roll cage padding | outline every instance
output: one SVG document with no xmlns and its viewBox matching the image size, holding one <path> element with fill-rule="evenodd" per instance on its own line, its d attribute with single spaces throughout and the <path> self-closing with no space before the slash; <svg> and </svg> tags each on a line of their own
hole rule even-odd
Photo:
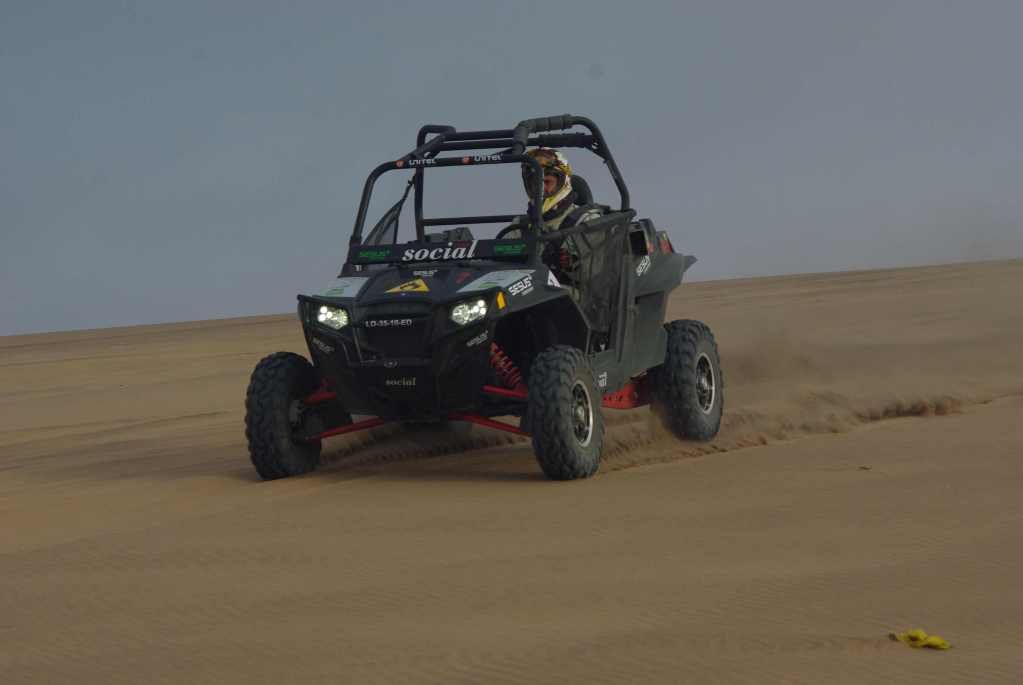
<svg viewBox="0 0 1023 685">
<path fill-rule="evenodd" d="M 582 123 L 582 118 L 567 114 L 554 116 L 540 117 L 521 121 L 515 128 L 512 136 L 516 143 L 521 145 L 521 149 L 525 148 L 528 137 L 531 133 L 536 133 L 561 130 L 569 128 L 578 123 Z"/>
</svg>

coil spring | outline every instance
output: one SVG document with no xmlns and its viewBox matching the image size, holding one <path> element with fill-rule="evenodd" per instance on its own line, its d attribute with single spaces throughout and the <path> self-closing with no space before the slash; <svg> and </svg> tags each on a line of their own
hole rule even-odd
<svg viewBox="0 0 1023 685">
<path fill-rule="evenodd" d="M 516 364 L 512 361 L 496 343 L 492 343 L 490 350 L 490 362 L 500 383 L 510 389 L 523 389 L 522 375 Z"/>
</svg>

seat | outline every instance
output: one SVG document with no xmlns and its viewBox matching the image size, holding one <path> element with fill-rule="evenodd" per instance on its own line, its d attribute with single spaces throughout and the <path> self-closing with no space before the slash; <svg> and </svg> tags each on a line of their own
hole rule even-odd
<svg viewBox="0 0 1023 685">
<path fill-rule="evenodd" d="M 572 188 L 576 195 L 575 204 L 581 206 L 594 203 L 593 195 L 587 181 L 581 176 L 577 174 L 572 174 Z"/>
</svg>

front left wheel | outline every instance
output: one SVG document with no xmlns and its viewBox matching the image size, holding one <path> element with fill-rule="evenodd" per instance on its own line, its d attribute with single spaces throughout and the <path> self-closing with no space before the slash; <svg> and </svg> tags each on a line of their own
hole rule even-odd
<svg viewBox="0 0 1023 685">
<path fill-rule="evenodd" d="M 315 470 L 320 462 L 321 440 L 297 440 L 294 433 L 301 423 L 305 406 L 302 400 L 317 388 L 317 377 L 314 367 L 302 356 L 288 352 L 277 352 L 262 359 L 252 373 L 246 396 L 246 432 L 251 460 L 260 478 L 267 480 L 299 475 Z"/>
<path fill-rule="evenodd" d="M 604 429 L 602 410 L 602 396 L 597 387 L 585 356 L 580 350 L 567 346 L 556 346 L 547 349 L 537 356 L 530 369 L 527 413 L 535 456 L 544 474 L 551 479 L 567 480 L 590 477 L 598 470 L 603 443 Z"/>
</svg>

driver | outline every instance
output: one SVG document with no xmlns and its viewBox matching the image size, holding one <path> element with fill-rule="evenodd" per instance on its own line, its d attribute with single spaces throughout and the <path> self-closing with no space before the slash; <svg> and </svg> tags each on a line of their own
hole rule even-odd
<svg viewBox="0 0 1023 685">
<path fill-rule="evenodd" d="M 541 229 L 545 233 L 573 226 L 594 219 L 602 214 L 601 208 L 594 206 L 581 207 L 575 204 L 576 195 L 572 187 L 572 169 L 564 156 L 557 150 L 539 147 L 525 153 L 536 160 L 543 171 L 543 204 L 541 210 L 543 222 Z M 570 236 L 562 241 L 547 242 L 543 260 L 558 276 L 574 283 L 579 283 L 579 250 L 574 240 Z M 522 229 L 529 224 L 528 214 L 517 219 L 501 233 L 502 238 L 518 238 L 522 236 Z M 534 171 L 532 165 L 522 164 L 523 185 L 532 206 L 531 189 L 534 185 Z"/>
</svg>

